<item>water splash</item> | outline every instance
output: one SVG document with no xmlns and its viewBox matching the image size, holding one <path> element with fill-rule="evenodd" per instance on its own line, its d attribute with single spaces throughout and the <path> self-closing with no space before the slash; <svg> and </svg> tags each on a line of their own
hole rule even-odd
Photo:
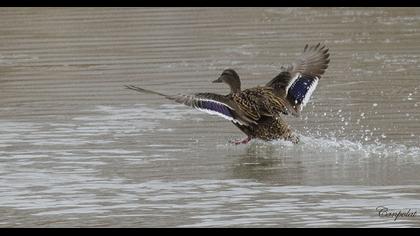
<svg viewBox="0 0 420 236">
<path fill-rule="evenodd" d="M 365 143 L 343 139 L 339 139 L 334 137 L 324 138 L 315 137 L 300 135 L 301 144 L 297 145 L 296 144 L 296 148 L 300 148 L 307 152 L 328 152 L 345 153 L 358 155 L 366 157 L 372 157 L 370 156 L 381 157 L 416 157 L 420 156 L 420 147 L 412 146 L 408 146 L 401 144 L 384 144 L 379 142 L 367 144 Z M 268 142 L 274 145 L 279 145 L 283 147 L 289 147 L 293 146 L 290 142 L 282 140 Z"/>
</svg>

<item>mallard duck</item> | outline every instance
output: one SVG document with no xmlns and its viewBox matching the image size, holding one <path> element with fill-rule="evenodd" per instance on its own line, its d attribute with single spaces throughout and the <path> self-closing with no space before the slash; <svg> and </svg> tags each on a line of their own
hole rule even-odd
<svg viewBox="0 0 420 236">
<path fill-rule="evenodd" d="M 243 144 L 247 143 L 252 139 L 261 139 L 267 141 L 279 139 L 283 139 L 295 143 L 299 143 L 299 137 L 292 131 L 287 123 L 283 120 L 281 116 L 290 114 L 294 116 L 299 117 L 302 110 L 309 100 L 318 83 L 328 66 L 329 60 L 328 48 L 318 43 L 315 45 L 306 45 L 301 55 L 291 64 L 281 67 L 281 72 L 265 85 L 242 90 L 239 76 L 235 70 L 231 69 L 225 69 L 218 79 L 214 80 L 213 83 L 226 83 L 230 88 L 230 93 L 226 95 L 221 95 L 213 93 L 198 93 L 190 95 L 178 94 L 180 95 L 168 95 L 134 86 L 132 85 L 126 86 L 126 88 L 145 93 L 150 93 L 162 96 L 168 99 L 197 109 L 204 112 L 220 116 L 230 121 L 243 132 L 247 135 L 244 139 L 231 141 L 231 143 L 238 144 Z"/>
</svg>

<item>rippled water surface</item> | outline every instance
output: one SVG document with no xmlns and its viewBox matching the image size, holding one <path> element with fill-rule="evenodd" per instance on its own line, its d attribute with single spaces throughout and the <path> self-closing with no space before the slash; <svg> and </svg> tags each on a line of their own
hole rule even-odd
<svg viewBox="0 0 420 236">
<path fill-rule="evenodd" d="M 0 227 L 309 227 L 419 227 L 420 223 L 420 77 L 420 10 L 416 8 L 278 8 L 156 8 L 67 8 L 1 8 L 0 17 Z M 265 142 L 253 140 L 249 145 L 230 145 L 227 140 L 243 137 L 242 133 L 226 120 L 199 112 L 152 95 L 126 90 L 122 85 L 133 84 L 169 94 L 203 92 L 228 93 L 226 86 L 210 83 L 227 67 L 238 70 L 244 87 L 261 86 L 277 74 L 281 65 L 293 61 L 305 44 L 323 42 L 330 48 L 331 63 L 301 118 L 285 117 L 303 140 L 298 146 L 282 141 Z M 397 219 L 378 215 L 377 206 L 398 210 L 419 211 L 416 217 L 401 217 Z"/>
</svg>

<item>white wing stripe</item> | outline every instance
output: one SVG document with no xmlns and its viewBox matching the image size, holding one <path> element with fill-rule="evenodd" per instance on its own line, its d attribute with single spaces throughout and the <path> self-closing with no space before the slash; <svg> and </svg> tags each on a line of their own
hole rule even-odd
<svg viewBox="0 0 420 236">
<path fill-rule="evenodd" d="M 310 85 L 310 87 L 304 97 L 303 102 L 302 100 L 302 105 L 305 106 L 309 100 L 312 94 L 316 88 L 318 83 L 319 79 L 318 77 L 314 77 L 316 78 L 312 81 L 314 82 Z"/>
<path fill-rule="evenodd" d="M 225 106 L 233 110 L 233 108 L 226 104 L 215 100 L 202 98 L 195 98 L 196 100 L 203 101 L 213 102 L 214 103 Z"/>
<path fill-rule="evenodd" d="M 286 94 L 287 96 L 290 87 L 292 86 L 292 83 L 293 85 L 295 81 L 300 77 L 300 73 L 297 73 L 289 82 L 286 88 L 285 87 Z"/>
<path fill-rule="evenodd" d="M 217 115 L 222 117 L 235 123 L 240 123 L 238 124 L 244 125 L 240 121 L 233 118 L 225 115 L 223 114 L 212 110 L 204 109 L 196 107 L 195 107 L 196 109 L 212 115 Z"/>
<path fill-rule="evenodd" d="M 202 108 L 195 106 L 193 107 L 196 108 L 196 109 L 212 115 L 217 115 L 235 123 L 237 123 L 241 125 L 245 125 L 240 121 L 238 120 L 219 112 L 213 110 Z M 215 100 L 203 98 L 194 98 L 198 101 L 205 101 L 214 103 L 220 105 L 224 106 L 232 110 L 234 110 L 233 108 L 226 104 Z"/>
</svg>

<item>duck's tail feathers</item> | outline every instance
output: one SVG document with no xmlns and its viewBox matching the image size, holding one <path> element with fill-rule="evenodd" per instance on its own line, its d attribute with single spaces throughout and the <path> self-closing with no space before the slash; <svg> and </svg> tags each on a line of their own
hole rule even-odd
<svg viewBox="0 0 420 236">
<path fill-rule="evenodd" d="M 125 85 L 125 88 L 133 90 L 138 92 L 145 93 L 154 94 L 165 97 L 166 98 L 171 97 L 168 95 L 164 94 L 150 90 L 145 89 L 132 85 Z"/>
</svg>

